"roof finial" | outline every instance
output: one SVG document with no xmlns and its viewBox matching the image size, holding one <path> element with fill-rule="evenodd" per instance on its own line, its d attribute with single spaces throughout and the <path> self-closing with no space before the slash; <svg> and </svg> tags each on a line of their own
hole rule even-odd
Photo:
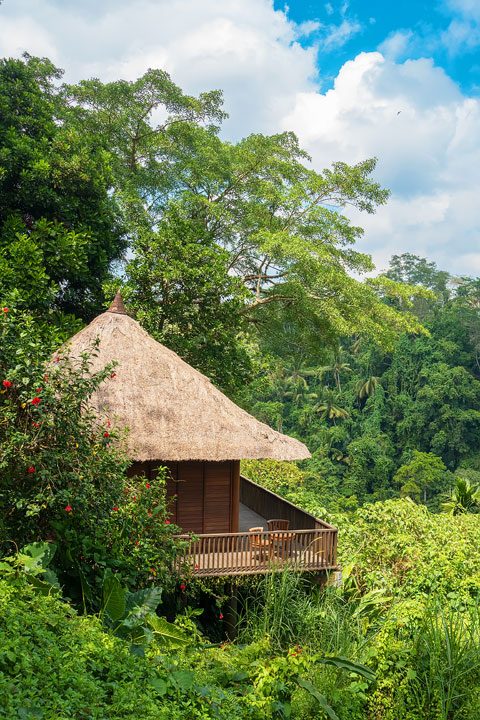
<svg viewBox="0 0 480 720">
<path fill-rule="evenodd" d="M 113 301 L 108 310 L 108 312 L 120 314 L 127 314 L 123 301 L 120 291 L 118 290 Z"/>
</svg>

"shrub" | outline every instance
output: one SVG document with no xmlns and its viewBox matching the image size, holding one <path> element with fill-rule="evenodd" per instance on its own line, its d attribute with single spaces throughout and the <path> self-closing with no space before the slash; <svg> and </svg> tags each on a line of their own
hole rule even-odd
<svg viewBox="0 0 480 720">
<path fill-rule="evenodd" d="M 101 581 L 105 568 L 109 567 L 122 574 L 127 585 L 138 588 L 160 578 L 166 582 L 171 576 L 168 570 L 175 551 L 175 526 L 167 524 L 164 475 L 162 471 L 148 487 L 135 479 L 127 480 L 125 474 L 129 461 L 122 451 L 120 434 L 112 428 L 108 419 L 100 423 L 89 407 L 89 397 L 104 382 L 111 382 L 114 371 L 110 365 L 94 375 L 91 371 L 88 352 L 75 364 L 62 352 L 51 355 L 51 345 L 57 336 L 34 322 L 31 316 L 5 308 L 0 314 L 0 514 L 3 523 L 0 529 L 0 546 L 9 554 L 12 550 L 12 543 L 19 547 L 35 541 L 54 540 L 58 547 L 55 559 L 67 592 L 73 599 L 82 600 L 84 606 L 97 606 Z"/>
</svg>

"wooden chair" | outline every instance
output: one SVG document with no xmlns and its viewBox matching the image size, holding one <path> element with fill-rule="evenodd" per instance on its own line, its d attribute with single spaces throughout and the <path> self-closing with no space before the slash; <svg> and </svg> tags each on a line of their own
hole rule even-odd
<svg viewBox="0 0 480 720">
<path fill-rule="evenodd" d="M 263 527 L 257 527 L 249 528 L 249 542 L 250 552 L 256 557 L 258 554 L 259 559 L 264 559 L 266 552 L 270 557 L 271 549 L 271 545 L 270 540 L 262 536 L 264 529 Z"/>
<path fill-rule="evenodd" d="M 267 521 L 268 531 L 289 531 L 289 525 L 290 521 L 281 519 L 272 519 Z"/>
</svg>

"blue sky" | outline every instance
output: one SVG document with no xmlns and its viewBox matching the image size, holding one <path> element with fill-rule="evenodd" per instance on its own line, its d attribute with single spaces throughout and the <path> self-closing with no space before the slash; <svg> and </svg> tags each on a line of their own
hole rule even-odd
<svg viewBox="0 0 480 720">
<path fill-rule="evenodd" d="M 23 52 L 50 57 L 62 69 L 70 82 L 93 76 L 106 80 L 134 79 L 151 67 L 163 67 L 184 90 L 195 93 L 214 88 L 222 89 L 229 118 L 223 127 L 224 136 L 234 140 L 253 132 L 271 133 L 293 129 L 311 157 L 312 166 L 319 170 L 338 160 L 353 164 L 371 156 L 379 158 L 374 177 L 392 192 L 389 203 L 372 216 L 345 211 L 365 232 L 358 249 L 372 254 L 379 270 L 386 268 L 390 255 L 409 251 L 435 260 L 440 267 L 456 274 L 480 274 L 480 0 L 288 0 L 179 0 L 4 0 L 0 7 L 0 54 L 18 56 Z"/>
<path fill-rule="evenodd" d="M 321 2 L 310 0 L 291 0 L 287 3 L 275 0 L 275 9 L 284 10 L 287 4 L 289 17 L 298 23 L 316 21 L 321 26 L 302 42 L 307 45 L 321 38 L 332 24 L 339 26 L 344 22 L 350 23 L 352 33 L 344 43 L 320 54 L 318 61 L 320 73 L 319 80 L 323 89 L 330 87 L 340 68 L 349 59 L 362 51 L 369 52 L 378 49 L 387 38 L 402 32 L 408 38 L 403 51 L 398 55 L 403 59 L 430 56 L 453 78 L 465 92 L 478 94 L 480 90 L 480 59 L 478 55 L 478 44 L 473 42 L 475 34 L 478 41 L 478 9 L 475 13 L 475 4 L 480 8 L 480 0 L 473 0 L 469 3 L 450 3 L 440 0 L 362 0 Z M 455 28 L 463 31 L 457 38 L 453 37 Z M 442 42 L 442 36 L 450 36 L 450 42 Z M 470 42 L 464 42 L 464 32 L 470 37 Z"/>
</svg>

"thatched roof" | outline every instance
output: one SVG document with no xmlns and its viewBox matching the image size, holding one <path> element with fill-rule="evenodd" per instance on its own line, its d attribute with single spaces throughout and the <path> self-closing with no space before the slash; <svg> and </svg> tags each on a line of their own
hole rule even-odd
<svg viewBox="0 0 480 720">
<path fill-rule="evenodd" d="M 133 461 L 160 460 L 164 461 L 258 459 L 296 460 L 311 457 L 305 444 L 275 431 L 265 424 L 260 422 L 233 403 L 202 374 L 187 364 L 175 353 L 156 341 L 134 320 L 126 314 L 121 297 L 118 295 L 108 311 L 100 315 L 68 342 L 68 354 L 74 359 L 91 347 L 97 337 L 101 340 L 98 353 L 92 360 L 92 370 L 96 372 L 112 361 L 118 361 L 114 377 L 105 381 L 92 398 L 93 406 L 100 416 L 109 418 L 116 428 L 128 427 L 127 450 Z"/>
</svg>

